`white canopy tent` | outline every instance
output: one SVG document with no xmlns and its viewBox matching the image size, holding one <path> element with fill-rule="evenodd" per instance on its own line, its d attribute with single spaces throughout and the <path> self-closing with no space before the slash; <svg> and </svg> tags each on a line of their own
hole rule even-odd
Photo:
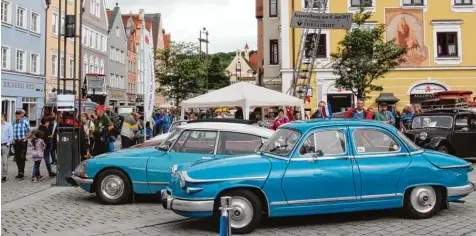
<svg viewBox="0 0 476 236">
<path fill-rule="evenodd" d="M 214 107 L 237 106 L 242 107 L 243 111 L 244 119 L 249 119 L 250 107 L 265 106 L 297 106 L 301 108 L 302 119 L 304 119 L 304 102 L 303 100 L 286 94 L 244 82 L 240 82 L 221 89 L 210 92 L 182 102 L 181 105 L 181 119 L 184 119 L 185 109 L 203 107 Z"/>
</svg>

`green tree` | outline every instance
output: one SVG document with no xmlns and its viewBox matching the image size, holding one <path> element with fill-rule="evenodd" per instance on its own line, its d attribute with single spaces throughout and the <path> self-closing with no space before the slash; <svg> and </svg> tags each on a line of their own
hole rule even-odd
<svg viewBox="0 0 476 236">
<path fill-rule="evenodd" d="M 206 75 L 207 73 L 205 65 L 203 61 L 200 57 L 198 45 L 194 43 L 180 42 L 171 42 L 170 48 L 160 50 L 155 53 L 155 59 L 158 65 L 157 65 L 155 70 L 156 80 L 160 85 L 156 92 L 161 94 L 169 98 L 174 99 L 177 104 L 195 95 L 203 93 L 206 88 Z"/>
<path fill-rule="evenodd" d="M 210 60 L 209 63 L 207 70 L 208 68 L 208 87 L 210 90 L 214 90 L 222 88 L 227 86 L 230 84 L 230 80 L 229 76 L 225 75 L 223 65 L 222 67 L 221 61 L 219 56 L 213 55 Z"/>
<path fill-rule="evenodd" d="M 384 42 L 385 25 L 380 24 L 373 28 L 362 27 L 367 20 L 371 17 L 371 13 L 365 12 L 362 7 L 359 12 L 353 15 L 353 20 L 358 26 L 358 28 L 348 30 L 343 40 L 339 42 L 337 53 L 332 53 L 331 56 L 334 61 L 333 67 L 334 73 L 340 77 L 336 81 L 336 86 L 352 91 L 353 94 L 362 99 L 368 98 L 367 95 L 373 91 L 383 91 L 382 86 L 374 85 L 373 81 L 384 77 L 384 75 L 405 61 L 404 56 L 408 49 L 399 47 L 394 39 Z"/>
</svg>

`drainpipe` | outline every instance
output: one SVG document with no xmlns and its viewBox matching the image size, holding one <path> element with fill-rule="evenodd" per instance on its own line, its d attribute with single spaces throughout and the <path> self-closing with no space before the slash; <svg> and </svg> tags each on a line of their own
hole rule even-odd
<svg viewBox="0 0 476 236">
<path fill-rule="evenodd" d="M 47 101 L 47 80 L 46 75 L 47 63 L 47 47 L 46 43 L 48 39 L 48 22 L 47 24 L 48 18 L 48 11 L 51 3 L 49 0 L 45 0 L 46 5 L 45 18 L 45 25 L 44 36 L 45 40 L 44 59 L 44 73 L 45 77 L 44 90 L 44 106 L 46 105 Z"/>
<path fill-rule="evenodd" d="M 296 53 L 295 35 L 295 28 L 292 28 L 292 55 L 293 75 L 293 79 L 294 81 L 296 71 L 295 70 L 296 65 L 296 61 L 295 57 Z M 292 12 L 294 12 L 295 8 L 295 0 L 292 0 Z"/>
</svg>

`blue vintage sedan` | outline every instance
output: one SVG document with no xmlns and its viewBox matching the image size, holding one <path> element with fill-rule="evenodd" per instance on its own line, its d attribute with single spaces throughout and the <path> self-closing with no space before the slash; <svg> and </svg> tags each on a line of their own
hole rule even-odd
<svg viewBox="0 0 476 236">
<path fill-rule="evenodd" d="M 428 218 L 447 207 L 447 202 L 455 201 L 466 196 L 475 190 L 476 183 L 468 181 L 468 173 L 473 169 L 467 161 L 439 152 L 421 149 L 393 127 L 374 121 L 364 121 L 348 119 L 332 119 L 291 122 L 279 128 L 258 153 L 213 160 L 182 167 L 177 167 L 167 188 L 161 192 L 164 207 L 184 216 L 191 217 L 207 217 L 219 215 L 219 200 L 221 196 L 232 196 L 231 222 L 232 230 L 236 233 L 249 233 L 258 226 L 263 215 L 271 217 L 306 215 L 397 208 L 404 208 L 412 218 Z"/>
<path fill-rule="evenodd" d="M 252 125 L 218 122 L 185 124 L 175 129 L 159 147 L 153 147 L 121 150 L 113 153 L 104 154 L 83 162 L 74 171 L 72 177 L 85 191 L 97 194 L 100 200 L 107 204 L 121 204 L 126 202 L 132 194 L 157 194 L 166 187 L 171 175 L 171 166 L 178 164 L 193 163 L 191 162 L 225 157 L 234 155 L 254 153 L 262 144 L 274 134 L 272 130 Z"/>
</svg>

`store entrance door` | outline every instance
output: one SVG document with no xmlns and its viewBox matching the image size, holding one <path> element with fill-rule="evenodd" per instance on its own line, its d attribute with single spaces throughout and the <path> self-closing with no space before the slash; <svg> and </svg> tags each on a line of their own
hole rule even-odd
<svg viewBox="0 0 476 236">
<path fill-rule="evenodd" d="M 327 97 L 327 103 L 330 104 L 333 113 L 346 111 L 345 110 L 352 107 L 352 94 L 328 94 Z"/>
<path fill-rule="evenodd" d="M 12 97 L 2 97 L 2 114 L 5 114 L 7 118 L 7 122 L 11 123 L 11 122 L 15 120 L 16 102 L 16 98 Z"/>
</svg>

